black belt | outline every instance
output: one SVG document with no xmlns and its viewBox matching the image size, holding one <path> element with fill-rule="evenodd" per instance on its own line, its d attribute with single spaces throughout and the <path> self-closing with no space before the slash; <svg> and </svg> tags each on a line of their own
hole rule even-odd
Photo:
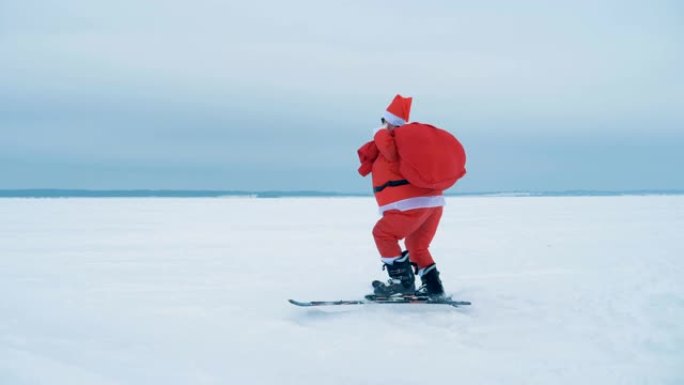
<svg viewBox="0 0 684 385">
<path fill-rule="evenodd" d="M 379 186 L 374 186 L 373 190 L 374 190 L 375 193 L 381 192 L 383 190 L 388 187 L 395 187 L 409 184 L 408 180 L 403 179 L 405 180 L 401 180 L 389 181 Z"/>
</svg>

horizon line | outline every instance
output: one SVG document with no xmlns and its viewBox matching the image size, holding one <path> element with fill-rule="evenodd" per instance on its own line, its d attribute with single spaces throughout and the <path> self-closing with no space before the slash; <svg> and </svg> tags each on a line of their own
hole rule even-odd
<svg viewBox="0 0 684 385">
<path fill-rule="evenodd" d="M 209 198 L 232 197 L 271 198 L 290 197 L 373 197 L 372 193 L 345 192 L 312 190 L 225 190 L 203 189 L 72 189 L 50 188 L 39 188 L 35 189 L 0 189 L 0 198 L 143 198 L 147 197 L 174 198 Z M 684 195 L 684 190 L 676 189 L 601 190 L 575 189 L 577 190 L 551 190 L 547 191 L 531 190 L 513 190 L 466 192 L 446 192 L 444 196 L 488 196 L 517 197 L 568 196 L 615 196 L 638 195 Z"/>
</svg>

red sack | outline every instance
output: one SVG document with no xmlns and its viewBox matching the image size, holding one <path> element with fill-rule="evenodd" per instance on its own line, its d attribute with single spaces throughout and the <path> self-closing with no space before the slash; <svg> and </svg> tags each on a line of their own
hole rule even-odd
<svg viewBox="0 0 684 385">
<path fill-rule="evenodd" d="M 430 125 L 419 123 L 409 123 L 394 130 L 395 141 L 399 157 L 399 171 L 411 184 L 420 187 L 441 190 L 445 190 L 454 185 L 458 179 L 464 176 L 466 172 L 465 168 L 466 156 L 463 146 L 453 135 L 442 129 Z"/>
</svg>

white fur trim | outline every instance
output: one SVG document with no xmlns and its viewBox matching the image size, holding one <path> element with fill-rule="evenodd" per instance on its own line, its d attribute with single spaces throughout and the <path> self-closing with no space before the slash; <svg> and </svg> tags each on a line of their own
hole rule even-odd
<svg viewBox="0 0 684 385">
<path fill-rule="evenodd" d="M 405 199 L 382 206 L 379 207 L 380 214 L 384 213 L 385 211 L 392 210 L 406 211 L 414 209 L 423 208 L 427 208 L 445 206 L 446 202 L 442 194 L 436 196 L 418 197 Z"/>
<path fill-rule="evenodd" d="M 400 258 L 400 256 L 396 256 L 398 257 L 391 257 L 387 258 L 385 257 L 381 258 L 383 263 L 387 265 L 393 265 L 394 261 Z"/>
<path fill-rule="evenodd" d="M 406 124 L 406 121 L 388 111 L 384 111 L 384 112 L 382 117 L 389 123 L 394 126 L 400 126 Z"/>
</svg>

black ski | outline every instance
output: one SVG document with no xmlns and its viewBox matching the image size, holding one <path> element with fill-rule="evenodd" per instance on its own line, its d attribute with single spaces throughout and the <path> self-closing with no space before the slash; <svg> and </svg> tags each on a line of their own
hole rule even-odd
<svg viewBox="0 0 684 385">
<path fill-rule="evenodd" d="M 304 307 L 325 306 L 348 305 L 362 305 L 385 304 L 424 304 L 447 305 L 457 307 L 471 305 L 471 302 L 467 301 L 460 301 L 454 300 L 449 297 L 443 298 L 433 298 L 409 295 L 411 296 L 384 297 L 372 295 L 367 295 L 365 299 L 359 300 L 342 300 L 320 301 L 300 301 L 289 298 L 289 302 L 295 305 Z"/>
</svg>

